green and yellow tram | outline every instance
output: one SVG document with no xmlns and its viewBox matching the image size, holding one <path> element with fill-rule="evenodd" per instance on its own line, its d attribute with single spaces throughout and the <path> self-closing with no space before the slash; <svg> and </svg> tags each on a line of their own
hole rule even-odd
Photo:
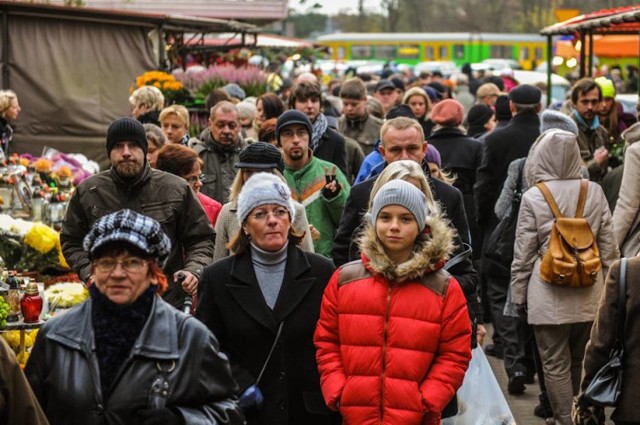
<svg viewBox="0 0 640 425">
<path fill-rule="evenodd" d="M 474 63 L 489 59 L 507 59 L 516 60 L 523 69 L 530 70 L 546 59 L 546 39 L 537 34 L 475 33 L 337 33 L 318 37 L 316 43 L 329 49 L 332 60 L 392 60 L 398 63 L 413 65 L 427 61 L 450 61 L 459 66 L 465 63 Z"/>
</svg>

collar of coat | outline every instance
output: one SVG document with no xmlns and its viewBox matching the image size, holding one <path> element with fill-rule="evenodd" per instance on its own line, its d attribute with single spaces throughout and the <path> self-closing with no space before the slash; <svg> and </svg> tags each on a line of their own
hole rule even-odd
<svg viewBox="0 0 640 425">
<path fill-rule="evenodd" d="M 178 338 L 177 334 L 178 326 L 174 309 L 157 295 L 153 303 L 149 317 L 140 334 L 135 341 L 132 352 L 132 356 L 138 355 L 159 360 L 178 360 L 179 356 Z M 46 334 L 47 338 L 74 350 L 82 351 L 89 354 L 95 351 L 95 340 L 91 317 L 92 301 L 88 300 L 79 306 L 53 320 L 51 324 L 51 331 Z"/>
<path fill-rule="evenodd" d="M 398 283 L 419 278 L 428 273 L 433 272 L 443 267 L 454 250 L 454 240 L 455 232 L 441 215 L 427 217 L 426 224 L 426 231 L 419 235 L 414 245 L 412 254 L 408 261 L 400 264 L 394 263 L 387 255 L 382 244 L 378 238 L 372 225 L 368 224 L 358 242 L 362 255 L 364 265 L 371 273 L 380 275 L 394 283 Z"/>
</svg>

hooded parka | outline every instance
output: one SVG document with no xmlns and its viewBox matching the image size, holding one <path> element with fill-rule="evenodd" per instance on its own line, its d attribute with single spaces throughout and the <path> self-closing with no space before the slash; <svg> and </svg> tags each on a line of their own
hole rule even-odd
<svg viewBox="0 0 640 425">
<path fill-rule="evenodd" d="M 601 188 L 597 183 L 589 182 L 584 214 L 596 239 L 600 252 L 602 268 L 593 286 L 582 288 L 563 287 L 545 282 L 540 278 L 540 264 L 542 256 L 548 247 L 551 229 L 554 223 L 554 217 L 542 193 L 534 184 L 545 182 L 564 217 L 575 217 L 582 175 L 580 151 L 574 134 L 556 129 L 544 132 L 533 145 L 525 165 L 525 178 L 531 188 L 523 194 L 518 220 L 511 273 L 512 296 L 514 304 L 528 304 L 528 322 L 533 325 L 554 325 L 594 321 L 604 279 L 610 266 L 618 258 L 618 251 L 613 234 L 612 219 L 607 201 Z"/>
<path fill-rule="evenodd" d="M 344 424 L 378 424 L 398 425 L 439 424 L 441 413 L 461 384 L 471 356 L 470 347 L 471 329 L 464 295 L 457 281 L 440 268 L 453 249 L 452 231 L 443 220 L 437 217 L 428 217 L 427 222 L 431 232 L 429 236 L 419 235 L 411 259 L 398 265 L 389 259 L 372 226 L 368 226 L 360 242 L 362 259 L 342 266 L 332 277 L 325 291 L 319 320 L 314 337 L 324 399 L 329 408 L 340 411 Z"/>
</svg>

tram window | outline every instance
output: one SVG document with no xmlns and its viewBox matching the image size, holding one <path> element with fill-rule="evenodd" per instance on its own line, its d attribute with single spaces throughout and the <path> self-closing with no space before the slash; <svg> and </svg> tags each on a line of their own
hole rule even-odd
<svg viewBox="0 0 640 425">
<path fill-rule="evenodd" d="M 525 46 L 521 48 L 520 53 L 520 60 L 529 60 L 529 49 Z"/>
<path fill-rule="evenodd" d="M 361 45 L 352 45 L 351 48 L 351 58 L 354 59 L 367 59 L 372 57 L 372 48 L 371 46 Z"/>
<path fill-rule="evenodd" d="M 512 59 L 513 55 L 512 53 L 513 49 L 511 45 L 492 45 L 490 48 L 490 57 L 493 58 Z"/>
<path fill-rule="evenodd" d="M 397 57 L 400 59 L 419 59 L 419 45 L 399 45 L 397 52 Z"/>
<path fill-rule="evenodd" d="M 431 46 L 427 46 L 425 49 L 425 59 L 428 60 L 434 60 L 434 48 Z"/>
<path fill-rule="evenodd" d="M 536 46 L 534 56 L 535 56 L 535 60 L 538 61 L 542 59 L 543 57 L 543 52 L 542 48 Z"/>
<path fill-rule="evenodd" d="M 447 59 L 449 58 L 447 46 L 440 46 L 439 49 L 439 59 Z"/>
<path fill-rule="evenodd" d="M 454 52 L 454 58 L 457 59 L 462 59 L 465 57 L 464 46 L 465 45 L 460 44 L 456 44 L 453 46 Z"/>
<path fill-rule="evenodd" d="M 339 59 L 344 59 L 345 57 L 345 47 L 338 47 L 337 52 L 338 52 L 337 57 Z"/>
<path fill-rule="evenodd" d="M 380 46 L 376 46 L 376 53 L 375 57 L 379 59 L 394 59 L 396 56 L 396 47 L 391 45 L 378 45 Z"/>
</svg>

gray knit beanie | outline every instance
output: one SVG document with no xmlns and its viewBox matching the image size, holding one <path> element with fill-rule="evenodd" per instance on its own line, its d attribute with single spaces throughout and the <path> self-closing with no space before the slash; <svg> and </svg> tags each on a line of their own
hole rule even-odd
<svg viewBox="0 0 640 425">
<path fill-rule="evenodd" d="M 540 119 L 541 123 L 540 129 L 542 133 L 550 129 L 559 129 L 567 131 L 577 136 L 579 132 L 578 128 L 576 124 L 571 117 L 561 112 L 548 109 L 542 112 Z"/>
<path fill-rule="evenodd" d="M 290 189 L 283 180 L 274 174 L 262 172 L 252 175 L 245 183 L 238 197 L 237 206 L 237 216 L 240 224 L 243 224 L 247 217 L 253 209 L 266 204 L 276 204 L 288 209 L 292 223 L 295 217 L 295 207 L 291 195 Z"/>
<path fill-rule="evenodd" d="M 426 197 L 420 190 L 410 183 L 400 179 L 392 180 L 382 186 L 375 196 L 372 207 L 371 216 L 372 223 L 374 226 L 378 215 L 383 208 L 390 205 L 399 205 L 404 207 L 410 211 L 415 217 L 420 233 L 425 228 L 426 216 L 427 216 Z"/>
</svg>

